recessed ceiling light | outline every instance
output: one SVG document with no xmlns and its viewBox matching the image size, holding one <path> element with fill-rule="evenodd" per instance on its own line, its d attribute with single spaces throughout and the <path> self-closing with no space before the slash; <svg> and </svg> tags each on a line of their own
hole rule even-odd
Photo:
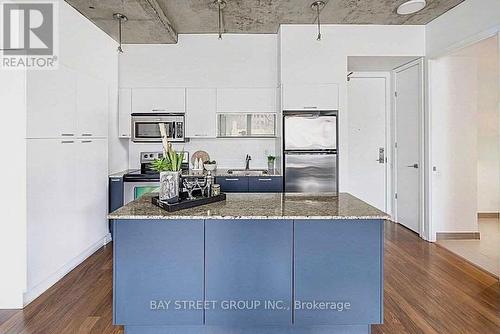
<svg viewBox="0 0 500 334">
<path fill-rule="evenodd" d="M 397 9 L 397 13 L 400 15 L 407 15 L 415 13 L 425 8 L 426 4 L 426 0 L 410 0 L 400 5 Z"/>
</svg>

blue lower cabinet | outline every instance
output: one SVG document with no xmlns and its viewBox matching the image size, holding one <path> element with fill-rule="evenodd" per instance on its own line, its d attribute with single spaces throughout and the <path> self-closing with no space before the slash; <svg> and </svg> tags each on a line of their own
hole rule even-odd
<svg viewBox="0 0 500 334">
<path fill-rule="evenodd" d="M 113 276 L 114 324 L 141 326 L 139 325 L 203 325 L 203 310 L 186 307 L 174 301 L 203 301 L 204 269 L 204 220 L 115 220 L 114 225 L 114 271 Z"/>
<path fill-rule="evenodd" d="M 225 193 L 234 192 L 248 192 L 248 177 L 242 176 L 244 177 L 237 176 L 233 176 L 235 177 L 216 177 L 216 183 L 220 185 L 222 193 L 223 192 L 227 192 Z"/>
<path fill-rule="evenodd" d="M 280 220 L 206 220 L 205 254 L 206 262 L 206 301 L 218 301 L 216 306 L 206 310 L 205 319 L 206 325 L 245 326 L 291 325 L 292 275 L 292 237 L 293 221 Z"/>
<path fill-rule="evenodd" d="M 294 322 L 296 326 L 325 325 L 335 325 L 340 324 L 349 325 L 374 324 L 381 323 L 383 319 L 383 274 L 383 220 L 296 220 L 294 231 L 294 275 L 295 307 Z M 327 306 L 317 302 L 328 302 Z"/>
<path fill-rule="evenodd" d="M 283 192 L 283 180 L 281 176 L 264 176 L 256 177 L 252 176 L 248 178 L 249 180 L 249 192 Z"/>
</svg>

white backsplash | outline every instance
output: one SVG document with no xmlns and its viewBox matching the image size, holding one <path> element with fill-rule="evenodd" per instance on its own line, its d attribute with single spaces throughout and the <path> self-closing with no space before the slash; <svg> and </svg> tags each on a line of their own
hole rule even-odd
<svg viewBox="0 0 500 334">
<path fill-rule="evenodd" d="M 184 143 L 174 143 L 173 147 L 177 150 L 186 150 L 190 155 L 199 150 L 204 150 L 209 154 L 211 160 L 216 160 L 219 168 L 244 168 L 246 153 L 252 157 L 250 164 L 250 168 L 267 168 L 267 154 L 275 155 L 275 143 L 276 139 L 253 139 L 192 139 L 188 142 Z M 129 149 L 129 168 L 140 168 L 140 152 L 151 151 L 161 151 L 162 147 L 161 143 L 134 143 L 130 140 Z"/>
</svg>

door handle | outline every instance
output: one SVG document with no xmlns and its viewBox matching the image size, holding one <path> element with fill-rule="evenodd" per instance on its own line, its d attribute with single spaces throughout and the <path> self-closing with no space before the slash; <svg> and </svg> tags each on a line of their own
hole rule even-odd
<svg viewBox="0 0 500 334">
<path fill-rule="evenodd" d="M 379 148 L 379 157 L 376 161 L 380 163 L 380 164 L 384 164 L 385 162 L 385 148 L 381 148 L 383 147 Z"/>
<path fill-rule="evenodd" d="M 412 165 L 409 165 L 406 167 L 418 169 L 419 167 L 420 166 L 416 163 Z"/>
</svg>

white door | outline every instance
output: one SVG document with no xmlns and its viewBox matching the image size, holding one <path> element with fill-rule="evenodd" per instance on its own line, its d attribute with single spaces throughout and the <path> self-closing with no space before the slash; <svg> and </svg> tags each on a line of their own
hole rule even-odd
<svg viewBox="0 0 500 334">
<path fill-rule="evenodd" d="M 420 155 L 421 150 L 420 139 L 420 128 L 422 113 L 422 64 L 419 60 L 394 71 L 394 85 L 396 93 L 395 102 L 395 131 L 396 147 L 395 151 L 396 155 L 395 167 L 396 171 L 396 207 L 397 221 L 401 224 L 414 231 L 420 234 L 420 190 L 422 167 Z"/>
<path fill-rule="evenodd" d="M 476 59 L 452 55 L 431 61 L 431 112 L 432 164 L 433 168 L 432 177 L 432 224 L 433 232 L 473 232 L 478 231 L 477 218 L 477 181 L 478 137 L 477 128 L 479 123 L 478 114 L 478 77 Z"/>
<path fill-rule="evenodd" d="M 387 211 L 386 200 L 386 146 L 387 84 L 387 78 L 382 76 L 378 77 L 358 77 L 352 76 L 348 84 L 348 127 L 349 135 L 348 139 L 349 147 L 348 153 L 349 165 L 349 192 L 359 198 L 383 211 Z"/>
<path fill-rule="evenodd" d="M 216 89 L 214 88 L 203 89 L 199 88 L 188 88 L 186 91 L 186 130 L 185 136 L 188 138 L 215 138 L 217 134 L 216 133 Z"/>
</svg>

